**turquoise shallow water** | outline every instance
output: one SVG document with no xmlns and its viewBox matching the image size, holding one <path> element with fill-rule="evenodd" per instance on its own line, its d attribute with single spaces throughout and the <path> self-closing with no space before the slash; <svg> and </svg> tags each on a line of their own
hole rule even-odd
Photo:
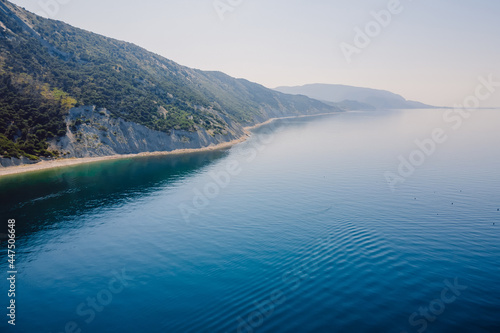
<svg viewBox="0 0 500 333">
<path fill-rule="evenodd" d="M 0 332 L 247 332 L 500 332 L 500 149 L 500 110 L 478 110 L 455 131 L 443 118 L 444 110 L 354 112 L 330 116 L 279 121 L 257 130 L 250 140 L 225 151 L 113 161 L 0 178 L 1 219 L 16 219 L 17 246 L 16 328 L 8 326 L 5 314 L 0 322 Z M 412 156 L 419 165 L 392 188 L 386 181 L 387 173 L 398 176 L 400 157 L 407 160 Z M 448 138 L 422 159 L 415 140 L 426 141 L 437 128 Z M 0 284 L 0 308 L 7 308 L 7 283 L 4 278 Z M 2 240 L 0 270 L 6 276 L 7 264 L 6 242 Z"/>
</svg>

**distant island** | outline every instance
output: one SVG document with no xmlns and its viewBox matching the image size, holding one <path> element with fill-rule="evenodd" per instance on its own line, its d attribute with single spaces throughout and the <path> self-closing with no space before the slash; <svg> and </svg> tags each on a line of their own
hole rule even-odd
<svg viewBox="0 0 500 333">
<path fill-rule="evenodd" d="M 350 110 L 399 109 L 435 108 L 436 107 L 414 101 L 410 101 L 401 96 L 388 91 L 367 88 L 363 88 L 343 85 L 327 84 L 309 84 L 304 86 L 282 87 L 277 87 L 275 90 L 283 93 L 306 96 L 315 99 Z"/>
</svg>

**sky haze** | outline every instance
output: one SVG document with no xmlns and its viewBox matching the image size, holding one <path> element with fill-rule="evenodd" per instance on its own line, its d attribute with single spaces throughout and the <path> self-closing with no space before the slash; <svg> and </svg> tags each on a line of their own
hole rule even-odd
<svg viewBox="0 0 500 333">
<path fill-rule="evenodd" d="M 311 83 L 333 83 L 389 90 L 412 100 L 439 106 L 453 106 L 473 94 L 479 82 L 478 77 L 491 75 L 500 82 L 499 56 L 500 52 L 500 2 L 491 0 L 470 1 L 462 0 L 359 0 L 313 0 L 309 1 L 287 0 L 266 1 L 260 0 L 191 0 L 175 1 L 145 0 L 140 2 L 128 0 L 117 1 L 79 0 L 14 0 L 13 2 L 35 13 L 50 17 L 93 32 L 134 43 L 186 66 L 207 70 L 218 70 L 235 77 L 241 77 L 270 87 L 300 85 Z M 495 92 L 492 97 L 481 103 L 481 107 L 500 106 L 500 92 Z M 345 46 L 350 44 L 351 56 L 346 58 Z"/>
</svg>

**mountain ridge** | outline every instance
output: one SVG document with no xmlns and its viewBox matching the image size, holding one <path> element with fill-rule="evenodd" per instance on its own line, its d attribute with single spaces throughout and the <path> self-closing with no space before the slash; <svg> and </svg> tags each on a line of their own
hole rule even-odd
<svg viewBox="0 0 500 333">
<path fill-rule="evenodd" d="M 333 103 L 339 103 L 348 107 L 351 105 L 355 108 L 374 109 L 397 109 L 432 108 L 436 107 L 419 102 L 407 100 L 400 95 L 384 90 L 336 84 L 318 84 L 308 84 L 300 86 L 280 86 L 273 89 L 277 91 L 290 94 L 302 95 L 322 101 Z M 352 102 L 360 103 L 358 106 Z"/>
<path fill-rule="evenodd" d="M 88 157 L 75 155 L 73 151 L 86 151 L 91 157 L 100 153 L 83 149 L 57 150 L 58 142 L 77 137 L 79 131 L 84 138 L 88 134 L 83 123 L 98 119 L 97 114 L 84 119 L 73 119 L 69 111 L 76 107 L 90 107 L 98 113 L 105 112 L 109 119 L 100 123 L 102 128 L 114 118 L 143 126 L 151 131 L 151 140 L 159 132 L 171 136 L 182 131 L 186 133 L 206 133 L 216 139 L 214 143 L 231 141 L 233 136 L 241 133 L 241 129 L 274 118 L 298 115 L 309 115 L 343 111 L 339 108 L 307 97 L 283 94 L 244 79 L 233 78 L 221 72 L 193 69 L 183 66 L 131 43 L 121 41 L 73 27 L 63 22 L 43 18 L 27 11 L 5 0 L 0 0 L 0 153 L 4 158 L 17 158 L 23 156 L 35 160 L 41 157 Z M 180 141 L 176 148 L 183 149 L 188 143 Z M 73 142 L 74 147 L 82 144 L 83 140 Z M 129 147 L 133 152 L 137 147 Z"/>
</svg>

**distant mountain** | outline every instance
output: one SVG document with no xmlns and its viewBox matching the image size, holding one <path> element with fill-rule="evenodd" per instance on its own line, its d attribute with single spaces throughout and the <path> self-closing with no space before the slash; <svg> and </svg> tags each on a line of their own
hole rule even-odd
<svg viewBox="0 0 500 333">
<path fill-rule="evenodd" d="M 340 102 L 334 103 L 336 102 L 322 101 L 325 103 L 330 105 L 339 107 L 345 110 L 376 110 L 376 107 L 373 106 L 365 103 L 358 102 L 358 101 L 349 100 L 345 100 Z"/>
<path fill-rule="evenodd" d="M 388 91 L 331 84 L 309 84 L 309 85 L 290 87 L 279 87 L 274 90 L 284 93 L 307 96 L 319 100 L 333 103 L 337 103 L 349 109 L 404 109 L 427 108 L 433 108 L 433 107 L 419 102 L 409 101 L 401 96 Z"/>
<path fill-rule="evenodd" d="M 336 107 L 302 96 L 286 95 L 245 80 L 233 78 L 223 73 L 203 71 L 185 67 L 132 44 L 109 38 L 76 28 L 62 22 L 39 17 L 5 0 L 0 0 L 0 157 L 8 158 L 24 156 L 34 160 L 42 156 L 82 157 L 120 153 L 195 148 L 232 140 L 243 135 L 243 128 L 275 117 L 314 114 L 341 111 Z"/>
</svg>

